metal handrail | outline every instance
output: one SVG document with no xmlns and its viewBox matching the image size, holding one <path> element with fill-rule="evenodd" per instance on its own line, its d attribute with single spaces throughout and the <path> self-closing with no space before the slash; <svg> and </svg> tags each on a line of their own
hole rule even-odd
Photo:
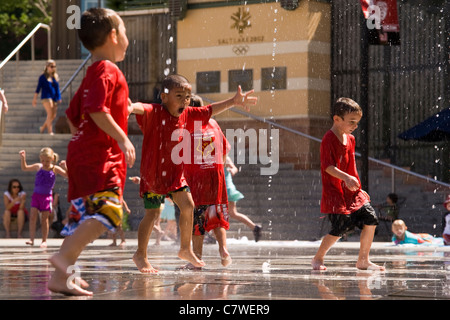
<svg viewBox="0 0 450 320">
<path fill-rule="evenodd" d="M 71 77 L 64 86 L 61 91 L 61 96 L 69 86 L 70 85 L 71 85 L 73 81 L 77 76 L 79 73 L 84 67 L 90 59 L 91 57 L 91 53 L 89 53 L 89 55 L 87 57 L 80 65 Z"/>
<path fill-rule="evenodd" d="M 435 184 L 450 188 L 450 184 L 429 177 L 424 175 L 419 174 L 403 168 L 372 157 L 368 157 L 368 160 L 377 164 L 387 167 L 391 168 L 392 172 L 392 177 L 394 176 L 394 171 L 396 170 L 413 176 Z M 255 120 L 260 121 L 290 132 L 304 137 L 308 139 L 313 140 L 320 143 L 321 139 L 314 137 L 299 131 L 282 125 L 262 117 L 257 116 L 242 110 L 236 108 L 232 108 L 229 110 L 242 115 L 251 118 Z M 361 153 L 355 152 L 355 156 L 361 157 Z M 205 100 L 211 102 L 215 102 L 207 98 L 201 97 Z M 392 178 L 392 192 L 394 190 L 394 182 Z"/>
<path fill-rule="evenodd" d="M 0 63 L 0 69 L 22 48 L 28 40 L 33 37 L 36 32 L 41 28 L 44 28 L 48 30 L 48 59 L 51 59 L 51 27 L 45 24 L 41 23 L 39 23 L 22 41 L 7 57 L 7 58 Z M 34 60 L 34 42 L 32 45 L 32 60 Z"/>
<path fill-rule="evenodd" d="M 48 32 L 48 44 L 47 42 L 48 50 L 48 59 L 51 59 L 51 27 L 48 25 L 39 22 L 36 26 L 22 41 L 0 64 L 0 70 L 6 65 L 14 55 L 17 55 L 16 58 L 17 65 L 19 61 L 19 56 L 18 54 L 19 50 L 23 47 L 28 40 L 32 39 L 31 47 L 32 55 L 32 61 L 34 61 L 35 57 L 34 34 L 41 28 L 45 28 Z M 0 109 L 0 147 L 2 144 L 2 133 L 4 129 L 4 115 Z M 18 66 L 16 68 L 16 83 L 18 76 Z M 1 84 L 3 84 L 3 70 L 2 72 Z"/>
</svg>

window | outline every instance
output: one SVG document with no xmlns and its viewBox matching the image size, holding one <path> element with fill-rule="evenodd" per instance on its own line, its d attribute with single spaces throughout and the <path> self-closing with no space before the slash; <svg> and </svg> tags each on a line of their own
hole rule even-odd
<svg viewBox="0 0 450 320">
<path fill-rule="evenodd" d="M 240 84 L 242 91 L 248 91 L 252 89 L 253 89 L 253 70 L 251 69 L 249 70 L 229 70 L 229 92 L 236 92 L 237 89 Z"/>
<path fill-rule="evenodd" d="M 209 71 L 207 72 L 198 72 L 196 76 L 196 81 L 197 93 L 201 94 L 202 93 L 220 93 L 220 71 Z"/>
<path fill-rule="evenodd" d="M 262 68 L 261 73 L 262 80 L 261 83 L 261 90 L 281 90 L 287 88 L 287 67 L 271 67 L 269 68 Z"/>
</svg>

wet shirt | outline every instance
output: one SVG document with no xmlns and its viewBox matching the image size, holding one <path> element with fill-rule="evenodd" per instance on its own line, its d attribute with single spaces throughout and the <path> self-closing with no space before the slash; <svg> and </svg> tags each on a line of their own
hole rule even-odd
<svg viewBox="0 0 450 320">
<path fill-rule="evenodd" d="M 353 135 L 347 135 L 347 145 L 342 144 L 333 131 L 329 130 L 323 137 L 320 147 L 321 173 L 322 179 L 322 188 L 321 213 L 344 214 L 349 214 L 358 210 L 366 203 L 370 201 L 369 197 L 366 192 L 360 189 L 354 192 L 346 188 L 343 181 L 332 176 L 325 171 L 330 166 L 334 166 L 340 170 L 352 176 L 357 178 L 360 184 L 359 176 L 356 168 L 355 153 L 355 139 Z"/>
<path fill-rule="evenodd" d="M 99 112 L 110 114 L 119 127 L 126 133 L 128 129 L 128 86 L 124 75 L 114 63 L 106 60 L 96 62 L 89 67 L 80 87 L 73 98 L 66 113 L 68 118 L 77 129 L 68 146 L 67 162 L 69 182 L 68 201 L 84 196 L 90 195 L 103 190 L 119 187 L 119 191 L 122 195 L 126 177 L 126 166 L 125 157 L 117 142 L 97 126 L 89 115 L 90 113 Z"/>
<path fill-rule="evenodd" d="M 156 194 L 165 195 L 172 191 L 179 189 L 187 185 L 186 179 L 183 174 L 183 159 L 190 159 L 190 150 L 187 149 L 190 141 L 190 132 L 194 132 L 194 122 L 199 121 L 202 126 L 207 124 L 211 116 L 212 111 L 210 106 L 198 108 L 187 107 L 179 117 L 173 117 L 161 104 L 143 104 L 145 110 L 143 115 L 136 115 L 137 122 L 141 129 L 144 136 L 142 149 L 140 193 L 141 197 L 147 192 L 152 192 Z M 183 144 L 183 139 L 186 139 Z"/>
<path fill-rule="evenodd" d="M 202 205 L 223 204 L 228 203 L 226 185 L 224 173 L 224 157 L 230 149 L 230 146 L 217 122 L 213 119 L 210 119 L 207 124 L 198 128 L 194 127 L 194 131 L 190 132 L 192 149 L 191 158 L 189 163 L 185 165 L 184 173 L 192 194 L 193 199 L 196 206 Z"/>
</svg>

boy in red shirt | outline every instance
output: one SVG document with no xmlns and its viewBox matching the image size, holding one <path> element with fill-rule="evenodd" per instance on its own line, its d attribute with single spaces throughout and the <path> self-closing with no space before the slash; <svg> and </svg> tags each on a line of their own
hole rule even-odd
<svg viewBox="0 0 450 320">
<path fill-rule="evenodd" d="M 144 198 L 146 213 L 138 228 L 138 247 L 132 259 L 140 271 L 144 273 L 154 273 L 158 271 L 152 267 L 147 258 L 147 249 L 153 226 L 160 213 L 160 206 L 165 196 L 169 195 L 180 209 L 180 249 L 178 253 L 178 257 L 189 262 L 195 267 L 204 267 L 204 262 L 196 257 L 191 247 L 193 219 L 194 202 L 183 174 L 183 158 L 190 158 L 190 153 L 180 156 L 180 142 L 184 139 L 190 140 L 190 132 L 194 132 L 194 122 L 200 122 L 205 126 L 212 115 L 220 113 L 234 106 L 241 106 L 247 109 L 251 105 L 256 104 L 257 98 L 249 96 L 254 90 L 242 94 L 240 86 L 234 97 L 211 105 L 199 108 L 188 107 L 191 99 L 191 86 L 185 77 L 178 75 L 170 75 L 163 81 L 161 95 L 162 105 L 134 103 L 132 107 L 144 136 L 142 149 L 140 195 Z"/>
<path fill-rule="evenodd" d="M 79 278 L 74 281 L 69 281 L 69 267 L 73 266 L 85 246 L 96 239 L 107 230 L 114 230 L 122 221 L 122 198 L 126 175 L 126 165 L 132 166 L 135 160 L 135 149 L 127 136 L 128 116 L 128 88 L 124 75 L 114 63 L 124 59 L 128 43 L 125 26 L 122 20 L 113 10 L 92 8 L 82 14 L 81 27 L 78 31 L 79 37 L 86 48 L 91 52 L 93 63 L 89 68 L 83 81 L 66 112 L 73 136 L 68 146 L 67 163 L 69 182 L 68 200 L 77 206 L 77 210 L 84 211 L 83 220 L 72 235 L 66 238 L 61 246 L 60 251 L 49 259 L 56 270 L 47 286 L 51 291 L 73 295 L 93 295 L 83 288 L 88 284 Z"/>
<path fill-rule="evenodd" d="M 230 146 L 217 122 L 211 118 L 207 124 L 194 129 L 191 133 L 191 143 L 192 149 L 190 162 L 184 164 L 185 168 L 184 173 L 187 182 L 191 190 L 193 199 L 195 206 L 194 213 L 193 248 L 194 252 L 198 258 L 202 257 L 203 242 L 205 233 L 213 230 L 219 246 L 219 251 L 222 265 L 226 267 L 233 262 L 226 246 L 226 232 L 229 228 L 228 200 L 226 186 L 224 170 L 224 165 L 226 158 L 226 154 L 230 151 Z M 192 95 L 190 106 L 197 107 L 203 107 L 203 101 L 199 96 Z M 188 264 L 185 268 L 191 268 L 192 266 Z"/>
<path fill-rule="evenodd" d="M 362 110 L 356 102 L 348 98 L 339 98 L 335 104 L 332 112 L 333 126 L 324 136 L 322 140 L 320 150 L 322 186 L 321 212 L 327 214 L 330 221 L 332 230 L 323 239 L 317 253 L 312 261 L 313 270 L 326 270 L 324 263 L 324 258 L 329 249 L 347 232 L 351 230 L 356 226 L 362 229 L 360 241 L 360 250 L 356 268 L 361 269 L 369 269 L 384 270 L 384 267 L 376 265 L 369 260 L 369 254 L 378 220 L 375 212 L 370 203 L 369 195 L 361 189 L 361 185 L 355 162 L 355 138 L 351 133 L 355 130 L 362 117 Z"/>
</svg>

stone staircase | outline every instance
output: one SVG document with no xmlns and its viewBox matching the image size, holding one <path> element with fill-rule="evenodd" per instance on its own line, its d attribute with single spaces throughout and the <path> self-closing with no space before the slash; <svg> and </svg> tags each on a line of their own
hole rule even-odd
<svg viewBox="0 0 450 320">
<path fill-rule="evenodd" d="M 47 61 L 35 60 L 37 61 L 21 61 L 17 67 L 15 61 L 11 61 L 5 65 L 0 73 L 0 85 L 5 91 L 10 109 L 6 115 L 5 129 L 6 133 L 39 133 L 39 128 L 44 122 L 46 118 L 46 113 L 40 101 L 40 95 L 36 107 L 32 107 L 32 101 L 39 77 L 42 74 Z M 57 63 L 57 72 L 59 76 L 59 82 L 61 90 L 80 65 L 83 60 L 59 60 Z M 62 103 L 58 107 L 58 117 L 63 115 L 70 101 L 68 89 L 62 96 Z M 82 71 L 72 84 L 74 94 L 83 77 Z"/>
</svg>

